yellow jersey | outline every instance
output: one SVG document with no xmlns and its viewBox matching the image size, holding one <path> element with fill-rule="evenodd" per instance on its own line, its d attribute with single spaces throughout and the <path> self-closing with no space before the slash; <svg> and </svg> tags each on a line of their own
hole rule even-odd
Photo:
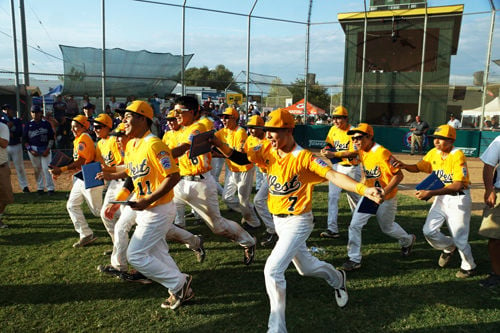
<svg viewBox="0 0 500 333">
<path fill-rule="evenodd" d="M 376 143 L 375 142 L 371 149 L 367 152 L 360 150 L 358 153 L 360 161 L 362 164 L 364 175 L 364 184 L 369 187 L 385 187 L 400 169 L 393 166 L 392 163 L 394 159 L 391 152 L 382 146 Z M 387 200 L 397 196 L 397 186 L 390 192 L 385 194 L 385 199 Z"/>
<path fill-rule="evenodd" d="M 95 146 L 94 142 L 91 137 L 88 133 L 85 132 L 80 135 L 76 137 L 73 143 L 74 148 L 73 149 L 73 157 L 74 161 L 78 160 L 82 156 L 85 160 L 84 164 L 88 164 L 94 161 L 95 157 Z"/>
<path fill-rule="evenodd" d="M 337 151 L 349 151 L 353 152 L 357 150 L 350 136 L 346 133 L 352 128 L 349 124 L 346 130 L 341 129 L 335 126 L 332 126 L 329 131 L 325 140 L 325 142 L 333 147 Z M 342 162 L 339 163 L 342 165 L 348 165 L 346 166 L 354 165 L 358 165 L 359 161 L 358 158 L 342 158 Z"/>
<path fill-rule="evenodd" d="M 154 192 L 165 179 L 169 175 L 179 171 L 171 156 L 171 152 L 165 144 L 157 137 L 148 131 L 143 138 L 134 138 L 128 142 L 125 154 L 126 174 L 132 178 L 134 185 L 134 190 L 136 198 L 144 198 Z M 164 196 L 149 206 L 152 207 L 170 202 L 173 197 L 173 191 L 170 191 Z"/>
<path fill-rule="evenodd" d="M 162 140 L 167 146 L 170 150 L 172 150 L 177 147 L 179 146 L 179 140 L 181 127 L 177 131 L 172 129 L 164 133 Z M 175 163 L 178 164 L 178 158 L 175 158 Z"/>
<path fill-rule="evenodd" d="M 267 169 L 267 175 L 269 187 L 268 203 L 269 211 L 273 214 L 289 214 L 298 215 L 312 211 L 312 192 L 315 184 L 324 182 L 327 172 L 332 169 L 322 160 L 314 155 L 309 151 L 297 145 L 292 151 L 282 158 L 278 154 L 276 150 L 269 144 L 263 144 L 250 149 L 247 155 L 249 160 L 261 167 Z"/>
<path fill-rule="evenodd" d="M 203 124 L 206 129 L 206 131 L 209 131 L 214 129 L 214 122 L 211 118 L 204 116 L 203 116 L 197 121 L 202 124 Z"/>
<path fill-rule="evenodd" d="M 245 142 L 244 149 L 244 150 L 248 155 L 248 152 L 252 150 L 253 148 L 257 147 L 257 150 L 261 148 L 257 146 L 264 145 L 270 145 L 269 141 L 265 136 L 262 140 L 257 137 L 250 135 Z M 261 172 L 263 173 L 267 173 L 267 171 L 265 168 L 259 167 Z"/>
<path fill-rule="evenodd" d="M 443 153 L 439 150 L 434 148 L 427 153 L 421 161 L 417 163 L 419 171 L 430 173 L 434 171 L 440 180 L 447 186 L 451 184 L 455 181 L 463 182 L 465 189 L 469 187 L 470 182 L 466 158 L 463 152 L 457 148 L 453 148 L 445 158 L 441 157 Z"/>
<path fill-rule="evenodd" d="M 193 175 L 197 175 L 205 173 L 212 169 L 211 164 L 212 156 L 210 152 L 203 154 L 197 156 L 191 159 L 189 156 L 190 150 L 188 149 L 183 155 L 179 156 L 178 160 L 180 172 L 180 176 Z M 207 131 L 205 127 L 201 122 L 195 122 L 188 126 L 182 127 L 178 132 L 178 146 L 186 143 L 191 144 L 192 142 L 192 138 L 196 135 Z"/>
<path fill-rule="evenodd" d="M 244 151 L 245 142 L 248 136 L 246 132 L 243 128 L 238 126 L 234 131 L 228 128 L 223 128 L 216 132 L 215 135 L 218 138 L 226 145 L 232 149 L 240 152 Z M 240 165 L 233 162 L 226 158 L 226 162 L 229 168 L 233 172 L 245 172 L 251 169 L 253 166 L 252 164 Z"/>
<path fill-rule="evenodd" d="M 98 141 L 96 145 L 96 156 L 95 160 L 109 167 L 118 165 L 122 163 L 122 155 L 118 146 L 118 143 L 115 136 L 110 136 L 107 138 L 103 138 Z"/>
</svg>

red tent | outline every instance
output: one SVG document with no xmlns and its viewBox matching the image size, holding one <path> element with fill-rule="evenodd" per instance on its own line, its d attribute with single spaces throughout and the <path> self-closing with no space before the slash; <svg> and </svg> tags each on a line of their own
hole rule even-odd
<svg viewBox="0 0 500 333">
<path fill-rule="evenodd" d="M 296 103 L 286 108 L 285 109 L 289 111 L 291 114 L 296 115 L 303 115 L 304 113 L 304 98 Z M 325 110 L 322 109 L 308 102 L 307 105 L 307 113 L 308 115 L 312 115 L 325 114 Z"/>
</svg>

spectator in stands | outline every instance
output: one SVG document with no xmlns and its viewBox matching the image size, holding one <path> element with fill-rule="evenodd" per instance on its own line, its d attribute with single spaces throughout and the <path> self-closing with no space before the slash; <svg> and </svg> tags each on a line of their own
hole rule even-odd
<svg viewBox="0 0 500 333">
<path fill-rule="evenodd" d="M 209 109 L 210 103 L 212 103 L 212 101 L 211 96 L 208 96 L 206 101 L 204 102 L 202 106 L 204 107 L 202 108 Z"/>
<path fill-rule="evenodd" d="M 93 127 L 94 123 L 93 118 L 94 120 L 95 105 L 91 104 L 92 103 L 87 103 L 83 108 L 83 115 L 86 116 L 90 124 L 88 131 L 90 135 L 94 141 L 95 142 L 97 138 Z"/>
<path fill-rule="evenodd" d="M 499 127 L 499 125 L 498 116 L 493 116 L 491 119 L 491 128 L 494 129 L 498 129 Z"/>
<path fill-rule="evenodd" d="M 394 113 L 390 119 L 390 122 L 392 126 L 400 126 L 402 122 L 402 118 L 400 114 L 396 113 Z"/>
<path fill-rule="evenodd" d="M 57 127 L 55 131 L 56 135 L 56 148 L 59 149 L 71 149 L 72 147 L 72 143 L 73 139 L 71 133 L 71 122 L 66 118 L 67 117 L 63 118 L 61 123 Z M 46 120 L 50 122 L 48 118 L 49 117 L 45 117 Z"/>
<path fill-rule="evenodd" d="M 119 108 L 121 103 L 117 102 L 115 96 L 111 96 L 109 101 L 108 104 L 111 109 L 112 114 L 113 113 L 117 111 L 115 110 Z"/>
<path fill-rule="evenodd" d="M 89 95 L 85 93 L 83 96 L 81 103 L 81 108 L 82 110 L 84 106 L 88 104 L 90 104 L 90 99 Z"/>
<path fill-rule="evenodd" d="M 53 105 L 54 118 L 58 121 L 56 122 L 61 122 L 61 119 L 66 116 L 67 108 L 67 104 L 62 99 L 62 95 L 57 95 L 56 100 Z"/>
<path fill-rule="evenodd" d="M 410 131 L 412 132 L 411 137 L 411 155 L 413 155 L 415 151 L 415 146 L 418 146 L 418 154 L 422 153 L 423 149 L 423 139 L 425 134 L 429 128 L 428 122 L 421 120 L 421 117 L 417 115 L 415 119 L 415 121 L 410 124 Z"/>
<path fill-rule="evenodd" d="M 70 94 L 70 95 L 67 96 L 66 101 L 66 117 L 71 118 L 75 117 L 79 113 L 79 109 L 78 104 L 74 98 L 74 96 Z"/>
<path fill-rule="evenodd" d="M 2 111 L 0 117 L 0 121 L 6 124 L 9 129 L 9 141 L 7 149 L 8 157 L 12 160 L 15 167 L 20 188 L 25 192 L 29 192 L 28 183 L 24 167 L 22 143 L 23 124 L 21 119 L 17 118 L 13 109 L 9 104 L 2 105 Z"/>
<path fill-rule="evenodd" d="M 454 114 L 450 114 L 450 119 L 447 124 L 451 126 L 456 129 L 461 127 L 461 122 L 457 119 L 455 118 Z"/>
</svg>

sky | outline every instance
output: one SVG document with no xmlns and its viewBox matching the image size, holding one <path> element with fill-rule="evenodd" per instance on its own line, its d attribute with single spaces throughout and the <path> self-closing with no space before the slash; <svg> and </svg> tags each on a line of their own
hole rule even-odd
<svg viewBox="0 0 500 333">
<path fill-rule="evenodd" d="M 285 84 L 304 77 L 305 69 L 306 28 L 309 0 L 187 0 L 186 25 L 185 52 L 195 54 L 187 67 L 206 67 L 212 68 L 222 63 L 237 76 L 242 71 L 246 71 L 248 20 L 247 16 L 255 2 L 251 24 L 250 72 L 279 77 Z M 101 0 L 25 0 L 25 7 L 29 62 L 29 71 L 33 73 L 62 74 L 63 70 L 62 55 L 58 45 L 102 48 Z M 181 54 L 182 32 L 182 8 L 159 3 L 181 5 L 183 0 L 160 0 L 153 2 L 126 0 L 106 0 L 106 48 L 117 48 Z M 311 15 L 309 73 L 316 73 L 316 81 L 337 90 L 343 79 L 345 35 L 337 19 L 338 13 L 363 11 L 364 0 L 313 0 Z M 450 84 L 472 84 L 472 73 L 485 69 L 485 65 L 491 14 L 488 0 L 468 0 L 460 2 L 449 0 L 428 1 L 428 6 L 441 6 L 461 3 L 465 4 L 460 35 L 458 54 L 452 57 Z M 0 71 L 14 71 L 13 35 L 11 13 L 11 0 L 0 0 Z M 22 71 L 19 0 L 14 0 L 20 65 Z M 500 59 L 500 38 L 496 37 L 493 43 L 492 59 Z M 500 68 L 493 64 L 491 70 L 492 78 L 500 81 Z M 500 37 L 500 13 L 496 12 L 495 35 Z M 195 8 L 205 8 L 242 14 L 233 15 L 204 11 Z M 55 75 L 32 74 L 39 79 L 57 79 Z M 299 22 L 272 21 L 261 17 L 274 18 Z M 13 74 L 0 74 L 0 78 L 13 79 Z M 494 0 L 496 7 L 500 9 L 500 0 Z"/>
</svg>

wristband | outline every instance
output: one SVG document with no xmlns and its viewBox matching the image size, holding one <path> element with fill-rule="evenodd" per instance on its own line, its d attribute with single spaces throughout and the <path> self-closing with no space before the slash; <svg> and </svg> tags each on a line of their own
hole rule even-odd
<svg viewBox="0 0 500 333">
<path fill-rule="evenodd" d="M 361 183 L 357 183 L 359 184 L 356 184 L 356 191 L 359 195 L 364 196 L 364 192 L 366 191 L 367 187 L 367 186 Z"/>
<path fill-rule="evenodd" d="M 124 201 L 129 197 L 130 193 L 130 191 L 128 189 L 124 188 L 122 188 L 118 194 L 116 196 L 116 201 Z"/>
<path fill-rule="evenodd" d="M 68 166 L 64 166 L 60 168 L 61 173 L 62 172 L 65 172 L 69 170 Z"/>
</svg>

